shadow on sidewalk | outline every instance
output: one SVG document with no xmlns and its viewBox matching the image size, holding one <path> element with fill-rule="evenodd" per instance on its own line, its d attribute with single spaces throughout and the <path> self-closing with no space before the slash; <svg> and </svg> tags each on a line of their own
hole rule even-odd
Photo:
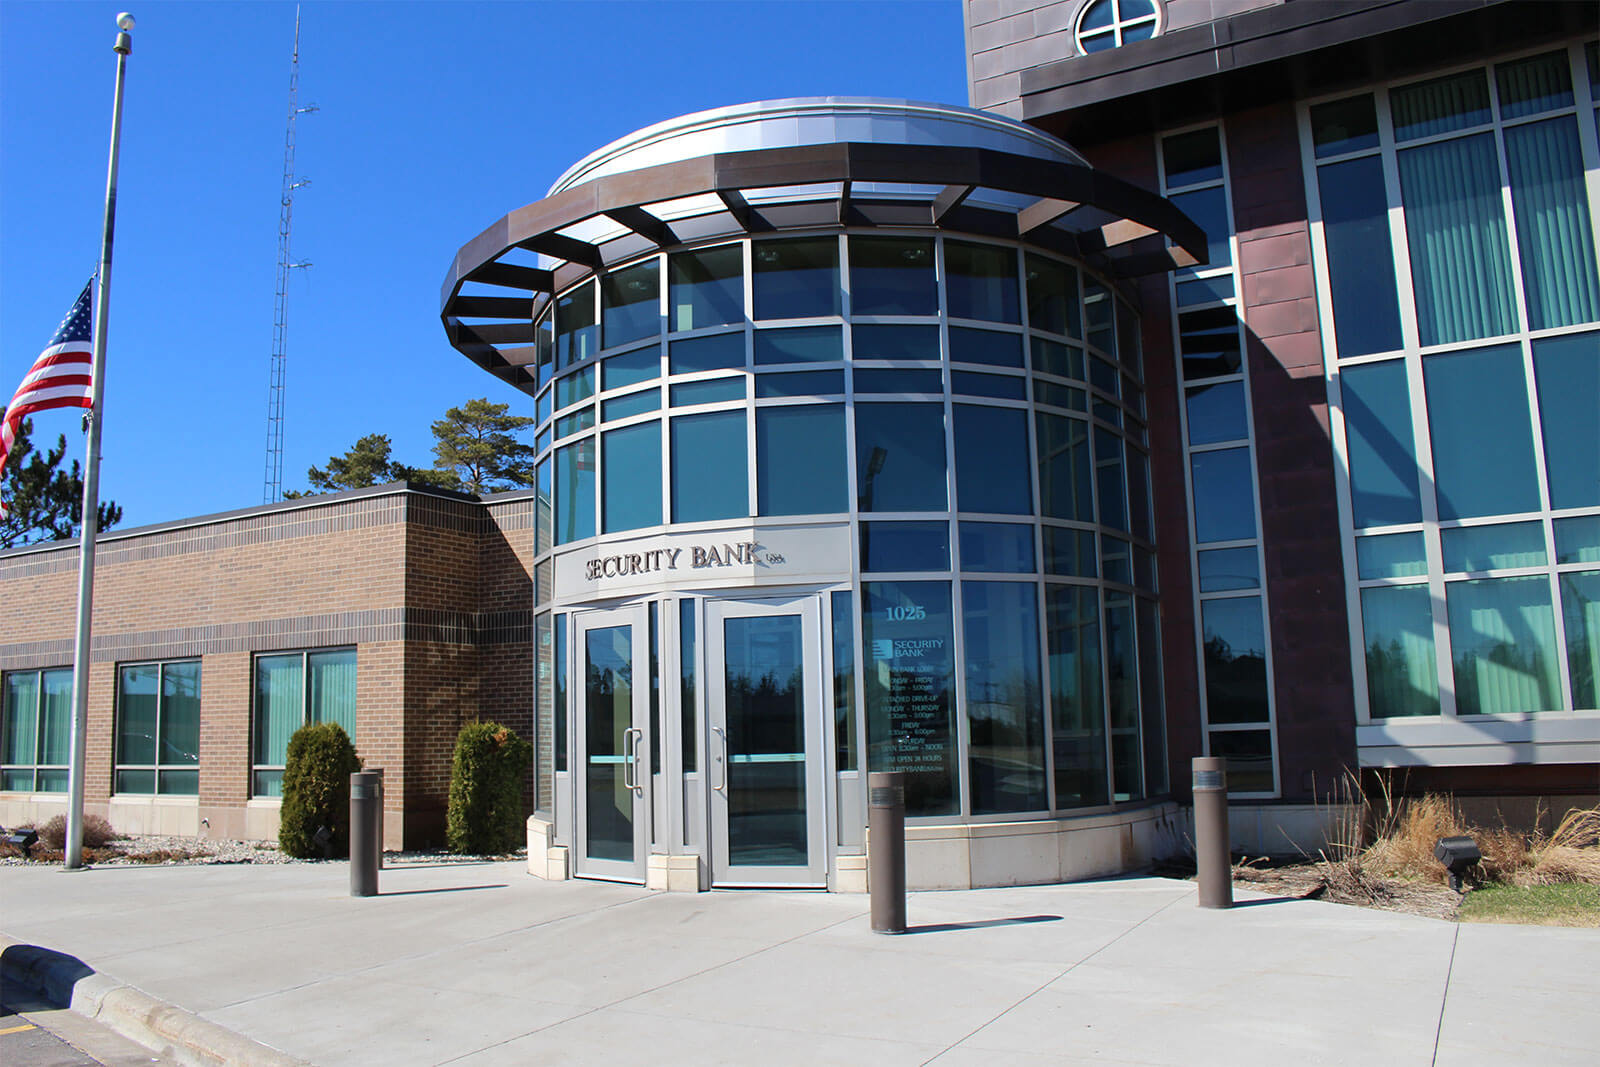
<svg viewBox="0 0 1600 1067">
<path fill-rule="evenodd" d="M 1001 926 L 1057 921 L 1063 918 L 1058 915 L 1032 915 L 1026 916 L 962 922 L 913 925 L 908 925 L 905 934 L 934 933 L 987 928 Z"/>
<path fill-rule="evenodd" d="M 508 888 L 507 884 L 476 885 L 415 890 L 381 891 L 376 895 L 386 897 L 406 895 L 423 895 L 504 888 Z"/>
</svg>

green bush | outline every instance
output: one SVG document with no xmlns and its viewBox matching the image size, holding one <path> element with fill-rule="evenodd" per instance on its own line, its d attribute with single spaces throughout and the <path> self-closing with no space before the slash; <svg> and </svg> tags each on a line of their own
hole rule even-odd
<svg viewBox="0 0 1600 1067">
<path fill-rule="evenodd" d="M 500 854 L 514 851 L 524 843 L 523 782 L 531 760 L 533 746 L 499 723 L 472 723 L 461 728 L 453 758 L 446 831 L 448 847 L 453 852 L 471 854 Z"/>
<path fill-rule="evenodd" d="M 286 855 L 302 858 L 318 858 L 323 854 L 314 839 L 318 829 L 326 825 L 332 832 L 331 853 L 338 858 L 348 856 L 350 774 L 361 770 L 362 765 L 348 736 L 337 723 L 318 723 L 302 727 L 293 734 L 287 748 L 280 819 L 279 846 Z"/>
</svg>

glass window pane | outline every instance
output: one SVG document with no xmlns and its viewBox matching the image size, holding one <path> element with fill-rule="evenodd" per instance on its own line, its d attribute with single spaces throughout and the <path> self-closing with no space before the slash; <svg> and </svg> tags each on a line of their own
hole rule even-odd
<svg viewBox="0 0 1600 1067">
<path fill-rule="evenodd" d="M 556 502 L 556 540 L 559 545 L 595 536 L 595 441 L 590 437 L 556 451 L 556 475 L 558 495 Z"/>
<path fill-rule="evenodd" d="M 1423 533 L 1418 532 L 1362 537 L 1356 539 L 1358 577 L 1362 580 L 1426 576 L 1427 571 Z"/>
<path fill-rule="evenodd" d="M 282 797 L 282 770 L 262 771 L 253 771 L 252 778 L 252 795 L 259 797 Z"/>
<path fill-rule="evenodd" d="M 860 511 L 903 511 L 944 510 L 948 507 L 944 412 L 942 404 L 878 403 L 855 406 L 857 479 Z M 816 441 L 807 446 L 816 449 Z"/>
<path fill-rule="evenodd" d="M 1087 397 L 1084 390 L 1042 381 L 1034 380 L 1034 397 L 1036 404 L 1061 408 L 1082 412 L 1087 409 Z"/>
<path fill-rule="evenodd" d="M 604 465 L 603 509 L 604 531 L 609 533 L 658 525 L 662 522 L 661 493 L 661 429 L 658 419 L 637 425 L 604 433 Z"/>
<path fill-rule="evenodd" d="M 950 547 L 948 523 L 942 522 L 865 522 L 860 524 L 860 552 L 862 569 L 867 572 L 946 571 L 950 570 Z"/>
<path fill-rule="evenodd" d="M 1109 801 L 1105 733 L 1105 713 L 1101 693 L 1099 618 L 1096 590 L 1088 587 L 1048 586 L 1046 591 L 1047 637 L 1052 715 L 1052 739 L 1057 807 L 1062 809 L 1105 804 Z"/>
<path fill-rule="evenodd" d="M 1496 69 L 1499 102 L 1502 119 L 1510 119 L 1571 106 L 1574 100 L 1571 75 L 1565 51 L 1499 64 Z"/>
<path fill-rule="evenodd" d="M 5 681 L 4 731 L 0 738 L 0 763 L 9 766 L 33 766 L 36 762 L 36 745 L 39 704 L 40 672 L 27 671 L 6 674 Z M 31 773 L 27 785 L 20 787 L 24 790 L 32 790 Z M 9 790 L 14 786 L 5 783 L 1 788 Z"/>
<path fill-rule="evenodd" d="M 609 357 L 602 362 L 603 389 L 610 390 L 642 383 L 657 378 L 660 374 L 660 352 L 658 346 L 653 345 L 633 351 Z"/>
<path fill-rule="evenodd" d="M 261 765 L 281 766 L 284 762 L 289 738 L 305 722 L 303 675 L 303 657 L 299 653 L 287 655 L 261 656 L 255 660 L 255 720 L 254 763 Z"/>
<path fill-rule="evenodd" d="M 838 315 L 841 309 L 838 244 L 834 237 L 760 241 L 753 246 L 753 290 L 755 318 L 765 320 Z"/>
<path fill-rule="evenodd" d="M 1158 607 L 1154 600 L 1141 598 L 1136 600 L 1142 732 L 1146 796 L 1154 796 L 1168 791 L 1165 712 L 1161 674 L 1163 661 L 1160 648 Z"/>
<path fill-rule="evenodd" d="M 670 372 L 674 375 L 704 371 L 741 368 L 745 366 L 745 336 L 743 332 L 735 332 L 670 342 L 669 357 Z"/>
<path fill-rule="evenodd" d="M 309 674 L 308 685 L 309 717 L 311 722 L 330 722 L 339 724 L 351 740 L 356 740 L 357 717 L 356 712 L 357 690 L 357 652 L 353 648 L 333 651 L 309 653 L 307 657 Z"/>
<path fill-rule="evenodd" d="M 658 260 L 652 258 L 643 263 L 606 274 L 601 280 L 601 293 L 603 324 L 603 345 L 608 348 L 653 335 L 660 330 L 660 272 Z"/>
<path fill-rule="evenodd" d="M 1107 287 L 1090 277 L 1084 277 L 1084 312 L 1085 338 L 1089 345 L 1096 347 L 1109 354 L 1115 353 L 1114 301 Z"/>
<path fill-rule="evenodd" d="M 673 522 L 686 522 L 743 517 L 749 514 L 746 415 L 742 409 L 674 418 L 671 422 L 672 446 L 671 492 Z"/>
<path fill-rule="evenodd" d="M 1045 777 L 1043 704 L 1040 674 L 1037 589 L 1033 583 L 971 581 L 962 583 L 965 669 L 965 701 L 969 732 L 969 781 L 973 814 L 1042 810 L 1047 806 Z"/>
<path fill-rule="evenodd" d="M 1247 730 L 1243 731 L 1210 731 L 1209 736 L 1210 754 L 1226 759 L 1227 784 L 1230 793 L 1271 793 L 1275 791 L 1270 733 L 1266 731 Z"/>
<path fill-rule="evenodd" d="M 1169 199 L 1204 231 L 1207 237 L 1208 261 L 1204 268 L 1213 269 L 1231 265 L 1231 226 L 1225 189 L 1219 186 L 1191 192 L 1174 194 Z"/>
<path fill-rule="evenodd" d="M 1232 307 L 1217 307 L 1180 313 L 1179 319 L 1183 379 L 1190 381 L 1238 373 L 1242 365 L 1239 337 L 1239 325 L 1236 313 Z"/>
<path fill-rule="evenodd" d="M 1513 301 L 1510 260 L 1497 153 L 1493 135 L 1488 133 L 1407 149 L 1398 155 L 1420 339 L 1424 347 L 1510 333 L 1519 325 Z"/>
<path fill-rule="evenodd" d="M 868 771 L 904 771 L 907 814 L 912 817 L 955 813 L 959 810 L 958 755 L 954 716 L 953 626 L 950 583 L 929 581 L 863 582 L 863 643 L 868 662 L 864 664 L 868 746 Z"/>
<path fill-rule="evenodd" d="M 1563 700 L 1559 687 L 1554 624 L 1548 577 L 1534 576 L 1448 583 L 1446 591 L 1458 715 L 1507 714 L 1561 709 Z"/>
<path fill-rule="evenodd" d="M 687 598 L 679 601 L 680 627 L 680 721 L 682 770 L 686 773 L 695 773 L 698 765 L 697 688 L 697 639 L 696 600 Z"/>
<path fill-rule="evenodd" d="M 567 660 L 567 614 L 558 614 L 555 618 L 555 723 L 554 740 L 556 773 L 564 772 L 568 769 L 567 750 L 568 703 L 567 686 L 568 675 Z"/>
<path fill-rule="evenodd" d="M 1190 132 L 1164 137 L 1162 141 L 1162 154 L 1167 186 L 1173 188 L 1221 179 L 1223 174 L 1219 138 L 1215 126 Z"/>
<path fill-rule="evenodd" d="M 1188 433 L 1191 446 L 1246 439 L 1248 435 L 1243 381 L 1234 381 L 1193 387 L 1185 390 Z"/>
<path fill-rule="evenodd" d="M 1483 69 L 1476 69 L 1391 90 L 1390 97 L 1396 141 L 1405 141 L 1444 133 L 1486 123 L 1490 120 L 1488 89 Z"/>
<path fill-rule="evenodd" d="M 1088 440 L 1088 424 L 1081 420 L 1040 412 L 1036 416 L 1040 496 L 1040 514 L 1045 517 L 1093 522 L 1091 463 Z"/>
<path fill-rule="evenodd" d="M 1075 337 L 1081 337 L 1081 311 L 1079 302 L 1078 275 L 1076 267 L 1029 253 L 1026 258 L 1028 313 L 1029 324 L 1032 329 Z"/>
<path fill-rule="evenodd" d="M 198 770 L 161 770 L 158 775 L 158 792 L 163 795 L 194 796 L 198 794 Z"/>
<path fill-rule="evenodd" d="M 1554 519 L 1554 537 L 1558 564 L 1585 563 L 1600 562 L 1600 515 Z"/>
<path fill-rule="evenodd" d="M 1377 147 L 1379 143 L 1374 99 L 1370 93 L 1314 106 L 1310 109 L 1311 122 L 1316 156 L 1320 158 L 1358 150 Z"/>
<path fill-rule="evenodd" d="M 1123 539 L 1103 534 L 1101 538 L 1101 557 L 1102 575 L 1106 581 L 1127 584 L 1133 584 L 1131 553 L 1129 543 Z"/>
<path fill-rule="evenodd" d="M 1423 360 L 1440 519 L 1444 520 L 1537 510 L 1540 505 L 1522 354 L 1516 344 L 1428 357 Z"/>
<path fill-rule="evenodd" d="M 155 790 L 155 770 L 118 770 L 115 776 L 115 792 L 122 794 L 153 794 Z M 42 783 L 40 789 L 44 788 Z"/>
<path fill-rule="evenodd" d="M 949 331 L 949 358 L 952 363 L 974 363 L 1021 368 L 1024 364 L 1023 335 L 964 327 L 950 326 Z"/>
<path fill-rule="evenodd" d="M 757 410 L 756 425 L 758 514 L 763 516 L 844 512 L 848 510 L 844 417 L 843 405 L 831 404 L 761 408 Z"/>
<path fill-rule="evenodd" d="M 961 522 L 959 528 L 961 567 L 963 571 L 1005 573 L 1034 573 L 1034 526 L 1006 523 Z"/>
<path fill-rule="evenodd" d="M 555 424 L 555 435 L 557 439 L 563 438 L 593 427 L 595 423 L 595 409 L 591 405 L 557 420 Z"/>
<path fill-rule="evenodd" d="M 556 334 L 557 368 L 561 369 L 591 357 L 598 352 L 600 345 L 600 333 L 595 314 L 595 287 L 591 280 L 556 298 Z"/>
<path fill-rule="evenodd" d="M 1109 431 L 1095 427 L 1095 449 L 1098 489 L 1099 520 L 1102 525 L 1123 531 L 1129 530 L 1122 469 L 1123 446 L 1120 438 Z"/>
<path fill-rule="evenodd" d="M 1487 526 L 1448 528 L 1441 531 L 1443 569 L 1444 573 L 1471 572 L 1517 567 L 1543 566 L 1547 561 L 1542 522 L 1525 522 Z"/>
<path fill-rule="evenodd" d="M 842 395 L 845 391 L 843 370 L 777 373 L 768 372 L 759 375 L 756 380 L 756 394 L 758 398 Z"/>
<path fill-rule="evenodd" d="M 609 423 L 629 417 L 659 410 L 661 406 L 661 391 L 653 388 L 605 401 L 603 405 L 603 420 Z M 677 390 L 682 387 L 674 387 L 674 399 L 678 395 Z"/>
<path fill-rule="evenodd" d="M 746 378 L 742 376 L 729 377 L 675 384 L 671 387 L 671 400 L 674 407 L 731 401 L 744 399 L 746 394 Z"/>
<path fill-rule="evenodd" d="M 1535 340 L 1533 349 L 1551 506 L 1559 509 L 1600 505 L 1600 420 L 1595 417 L 1600 404 L 1600 334 L 1590 333 Z"/>
<path fill-rule="evenodd" d="M 1044 570 L 1049 574 L 1093 578 L 1098 575 L 1098 562 L 1094 532 L 1060 527 L 1044 526 L 1043 533 Z"/>
<path fill-rule="evenodd" d="M 1236 295 L 1231 273 L 1212 277 L 1179 282 L 1175 288 L 1178 307 L 1185 307 L 1230 299 Z"/>
<path fill-rule="evenodd" d="M 907 393 L 942 394 L 944 387 L 942 373 L 939 369 L 886 369 L 857 367 L 852 374 L 856 393 Z"/>
<path fill-rule="evenodd" d="M 855 361 L 880 360 L 912 360 L 932 362 L 940 362 L 939 333 L 937 326 L 877 324 L 858 324 L 853 327 L 852 334 L 853 347 L 852 356 Z"/>
<path fill-rule="evenodd" d="M 852 315 L 932 315 L 938 312 L 938 292 L 935 274 L 933 240 L 925 238 L 868 237 L 851 235 L 849 245 Z"/>
<path fill-rule="evenodd" d="M 1346 357 L 1394 350 L 1402 346 L 1397 293 L 1382 160 L 1376 155 L 1319 167 L 1318 180 L 1339 356 Z"/>
<path fill-rule="evenodd" d="M 1124 593 L 1107 593 L 1105 610 L 1108 708 L 1112 739 L 1113 798 L 1118 801 L 1139 799 L 1143 796 L 1142 761 L 1139 733 L 1140 720 L 1135 635 L 1130 598 Z"/>
<path fill-rule="evenodd" d="M 558 380 L 555 385 L 556 407 L 560 409 L 594 396 L 595 368 L 591 366 Z"/>
<path fill-rule="evenodd" d="M 1197 552 L 1197 567 L 1200 592 L 1206 592 L 1258 588 L 1260 584 L 1260 572 L 1258 554 L 1255 546 Z"/>
<path fill-rule="evenodd" d="M 1530 325 L 1535 330 L 1600 320 L 1600 278 L 1597 274 L 1594 233 L 1585 187 L 1583 160 L 1575 117 L 1567 116 L 1513 127 L 1505 131 L 1506 155 Z M 1591 352 L 1598 348 L 1591 337 Z"/>
<path fill-rule="evenodd" d="M 1127 475 L 1129 515 L 1129 532 L 1148 541 L 1154 539 L 1153 522 L 1150 507 L 1149 474 L 1149 461 L 1146 455 L 1130 447 L 1127 451 Z"/>
<path fill-rule="evenodd" d="M 542 388 L 551 380 L 554 368 L 555 343 L 554 334 L 554 317 L 551 310 L 547 309 L 535 323 L 535 341 L 537 365 L 537 387 Z"/>
<path fill-rule="evenodd" d="M 1421 521 L 1421 508 L 1408 381 L 1404 362 L 1395 361 L 1344 368 L 1340 373 L 1340 389 L 1347 436 L 1354 525 L 1358 528 Z"/>
<path fill-rule="evenodd" d="M 199 760 L 201 697 L 201 666 L 198 661 L 165 664 L 162 673 L 162 701 L 159 740 L 159 762 L 163 764 L 196 764 Z"/>
<path fill-rule="evenodd" d="M 1203 601 L 1202 606 L 1205 676 L 1208 722 L 1215 723 L 1267 722 L 1269 718 L 1264 627 L 1260 597 L 1249 596 Z"/>
<path fill-rule="evenodd" d="M 1081 381 L 1086 378 L 1084 354 L 1081 348 L 1047 340 L 1036 336 L 1031 343 L 1033 369 L 1037 372 Z"/>
<path fill-rule="evenodd" d="M 821 326 L 784 329 L 756 330 L 754 344 L 754 361 L 757 366 L 796 363 L 833 362 L 843 361 L 843 339 L 841 329 L 835 326 Z"/>
<path fill-rule="evenodd" d="M 670 290 L 669 294 L 670 328 L 676 332 L 739 322 L 743 319 L 743 253 L 741 245 L 730 245 L 701 251 L 676 253 L 669 257 Z"/>
<path fill-rule="evenodd" d="M 70 762 L 71 726 L 73 711 L 73 672 L 69 670 L 42 671 L 42 686 L 38 732 L 38 752 L 40 765 L 64 765 Z M 55 791 L 53 787 L 40 784 L 41 791 Z"/>
<path fill-rule="evenodd" d="M 1018 400 L 1026 400 L 1026 384 L 1023 376 L 1013 375 L 985 374 L 961 371 L 951 371 L 951 389 L 954 394 Z"/>
<path fill-rule="evenodd" d="M 949 317 L 1013 323 L 1020 322 L 1020 313 L 1016 255 L 1014 249 L 947 240 L 945 246 L 946 288 Z"/>
<path fill-rule="evenodd" d="M 554 649 L 551 613 L 543 612 L 535 617 L 535 673 L 536 685 L 535 708 L 535 807 L 537 811 L 549 814 L 554 811 Z"/>
<path fill-rule="evenodd" d="M 1373 718 L 1385 718 L 1440 714 L 1430 589 L 1426 584 L 1368 588 L 1360 592 L 1370 713 Z"/>
<path fill-rule="evenodd" d="M 831 603 L 836 761 L 836 771 L 854 771 L 859 769 L 858 745 L 855 721 L 855 637 L 854 630 L 855 612 L 852 592 L 836 591 L 831 594 Z"/>
<path fill-rule="evenodd" d="M 1576 709 L 1593 709 L 1600 705 L 1600 699 L 1597 695 L 1597 682 L 1600 678 L 1600 571 L 1563 573 L 1559 576 L 1572 690 L 1572 707 Z"/>
<path fill-rule="evenodd" d="M 1023 409 L 957 404 L 953 406 L 957 501 L 962 512 L 1034 514 L 1029 457 L 1027 414 Z"/>
<path fill-rule="evenodd" d="M 536 540 L 535 553 L 542 553 L 549 550 L 553 542 L 553 499 L 552 460 L 548 456 L 537 465 Z"/>
<path fill-rule="evenodd" d="M 157 759 L 157 737 L 160 669 L 158 663 L 121 667 L 118 673 L 118 758 L 118 764 L 153 765 Z M 47 759 L 40 762 L 55 762 Z"/>
<path fill-rule="evenodd" d="M 1250 452 L 1246 447 L 1196 453 L 1191 456 L 1195 534 L 1198 543 L 1252 539 L 1256 533 Z"/>
</svg>

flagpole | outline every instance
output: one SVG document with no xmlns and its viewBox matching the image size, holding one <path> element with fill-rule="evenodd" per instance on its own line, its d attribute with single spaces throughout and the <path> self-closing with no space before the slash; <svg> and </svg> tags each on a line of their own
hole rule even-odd
<svg viewBox="0 0 1600 1067">
<path fill-rule="evenodd" d="M 108 314 L 125 66 L 130 50 L 134 16 L 125 12 L 117 16 L 118 33 L 113 47 L 117 60 L 101 256 L 97 274 L 96 303 L 93 326 L 91 404 L 87 414 L 86 466 L 83 492 L 76 638 L 75 643 L 69 794 L 64 862 L 66 870 L 82 869 L 82 854 L 86 763 L 87 718 L 93 588 L 98 517 L 98 490 Z"/>
</svg>

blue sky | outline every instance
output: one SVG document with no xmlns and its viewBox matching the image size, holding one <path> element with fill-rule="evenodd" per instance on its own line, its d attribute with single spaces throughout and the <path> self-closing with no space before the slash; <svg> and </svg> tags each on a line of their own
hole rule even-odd
<svg viewBox="0 0 1600 1067">
<path fill-rule="evenodd" d="M 504 213 L 539 198 L 567 165 L 616 137 L 678 114 L 753 100 L 808 95 L 870 95 L 966 103 L 963 40 L 959 0 L 506 3 L 307 2 L 302 6 L 301 101 L 321 108 L 298 122 L 297 173 L 312 181 L 294 200 L 293 257 L 314 263 L 290 277 L 284 488 L 305 488 L 304 472 L 371 432 L 389 433 L 400 461 L 431 464 L 429 424 L 449 406 L 480 395 L 531 414 L 532 400 L 479 370 L 448 346 L 438 319 L 439 284 L 457 248 Z M 124 527 L 260 504 L 262 497 L 283 140 L 294 3 L 140 1 L 128 71 L 111 305 L 102 493 L 124 506 Z M 93 270 L 98 257 L 114 69 L 115 4 L 5 0 L 0 5 L 0 387 L 7 399 Z M 51 411 L 35 418 L 35 440 L 68 434 L 70 455 L 83 456 L 77 414 Z"/>
</svg>

